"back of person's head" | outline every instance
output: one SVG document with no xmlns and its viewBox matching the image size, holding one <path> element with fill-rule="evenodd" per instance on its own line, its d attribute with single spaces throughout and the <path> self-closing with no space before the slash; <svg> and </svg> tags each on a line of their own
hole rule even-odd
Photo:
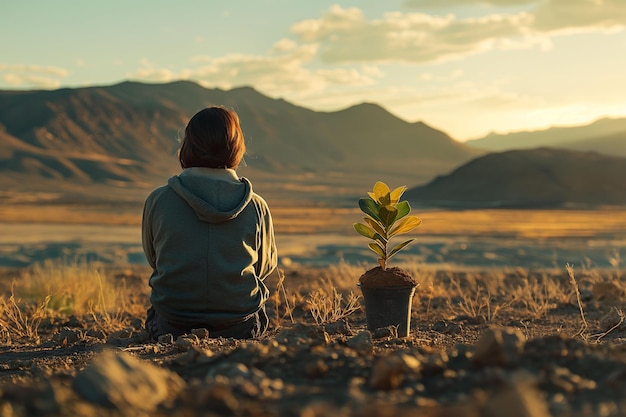
<svg viewBox="0 0 626 417">
<path fill-rule="evenodd" d="M 209 107 L 198 112 L 189 121 L 185 129 L 185 134 L 178 153 L 179 162 L 182 168 L 198 167 L 219 168 L 237 168 L 246 150 L 244 138 L 240 125 L 238 116 L 234 111 L 221 107 Z"/>
</svg>

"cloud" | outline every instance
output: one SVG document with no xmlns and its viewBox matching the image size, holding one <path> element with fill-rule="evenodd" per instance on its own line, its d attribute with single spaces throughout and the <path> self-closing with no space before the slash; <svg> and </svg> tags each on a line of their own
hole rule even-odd
<svg viewBox="0 0 626 417">
<path fill-rule="evenodd" d="M 285 40 L 277 43 L 268 56 L 259 55 L 229 54 L 221 57 L 195 56 L 190 59 L 190 67 L 175 70 L 161 67 L 146 60 L 142 60 L 138 69 L 128 74 L 128 78 L 147 80 L 157 82 L 165 82 L 182 79 L 192 79 L 208 87 L 216 87 L 227 89 L 244 85 L 252 85 L 258 90 L 272 96 L 291 95 L 302 96 L 323 90 L 330 85 L 371 85 L 375 79 L 383 75 L 375 66 L 366 66 L 355 68 L 311 69 L 307 67 L 317 54 L 317 47 L 311 44 L 299 45 L 290 41 Z"/>
<path fill-rule="evenodd" d="M 53 66 L 30 65 L 20 64 L 0 64 L 0 77 L 5 83 L 16 87 L 25 86 L 29 88 L 34 88 L 51 89 L 60 87 L 61 83 L 61 79 L 67 77 L 69 73 L 66 69 Z"/>
<path fill-rule="evenodd" d="M 532 28 L 539 31 L 562 31 L 567 30 L 573 32 L 595 30 L 603 30 L 616 27 L 622 27 L 626 26 L 626 2 L 622 0 L 550 0 L 536 8 L 534 11 L 535 20 Z"/>
<path fill-rule="evenodd" d="M 559 31 L 565 29 L 600 29 L 610 27 L 626 25 L 626 3 L 622 0 L 404 0 L 404 6 L 414 8 L 441 9 L 463 6 L 489 6 L 495 8 L 513 6 L 530 6 L 526 9 L 534 17 L 533 29 L 539 31 Z"/>
<path fill-rule="evenodd" d="M 546 0 L 542 2 L 526 0 L 447 0 L 443 2 L 432 0 L 407 0 L 406 5 L 432 7 L 443 4 L 451 6 L 474 5 L 508 6 L 517 5 L 526 5 L 523 11 L 495 13 L 490 9 L 491 13 L 485 16 L 460 18 L 453 14 L 439 15 L 414 12 L 387 12 L 382 18 L 368 20 L 360 9 L 333 6 L 319 18 L 304 20 L 293 25 L 290 29 L 300 42 L 318 45 L 321 59 L 327 63 L 377 62 L 386 63 L 396 62 L 423 63 L 439 62 L 493 50 L 526 49 L 536 47 L 545 49 L 551 45 L 551 36 L 564 33 L 606 29 L 626 26 L 626 0 Z"/>
<path fill-rule="evenodd" d="M 493 6 L 514 6 L 536 4 L 539 0 L 405 0 L 403 3 L 404 6 L 418 8 L 443 8 L 465 6 L 474 6 L 478 5 Z"/>
<path fill-rule="evenodd" d="M 425 63 L 445 60 L 496 48 L 503 49 L 522 44 L 526 46 L 537 43 L 537 37 L 529 33 L 526 28 L 532 23 L 532 17 L 525 13 L 510 15 L 493 15 L 476 18 L 459 19 L 452 15 L 437 16 L 420 13 L 408 13 L 394 12 L 386 13 L 382 19 L 368 21 L 359 9 L 344 9 L 339 6 L 334 6 L 319 19 L 302 21 L 292 26 L 292 31 L 301 41 L 318 44 L 320 48 L 320 56 L 323 61 L 330 63 L 343 63 L 364 61 Z M 501 41 L 509 39 L 509 45 Z"/>
</svg>

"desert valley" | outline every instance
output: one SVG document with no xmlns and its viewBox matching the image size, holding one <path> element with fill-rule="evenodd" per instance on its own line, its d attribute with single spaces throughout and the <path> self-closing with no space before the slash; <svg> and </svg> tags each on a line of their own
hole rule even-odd
<svg viewBox="0 0 626 417">
<path fill-rule="evenodd" d="M 151 84 L 124 82 L 117 85 L 48 91 L 0 91 L 0 415 L 291 415 L 295 416 L 356 415 L 626 416 L 626 332 L 623 309 L 626 304 L 626 275 L 622 258 L 626 251 L 626 119 L 604 119 L 587 126 L 489 136 L 462 143 L 424 122 L 408 123 L 370 102 L 334 112 L 318 112 L 264 96 L 251 88 L 207 89 L 190 82 Z M 179 171 L 176 159 L 177 139 L 189 116 L 206 105 L 229 105 L 239 113 L 249 149 L 239 171 L 267 201 L 274 217 L 280 264 L 271 281 L 271 335 L 257 342 L 207 338 L 201 332 L 179 340 L 148 341 L 141 327 L 149 290 L 140 232 L 143 202 L 148 192 Z M 378 180 L 408 188 L 404 196 L 423 223 L 413 234 L 417 240 L 393 260 L 414 273 L 420 285 L 414 298 L 411 336 L 367 332 L 357 284 L 359 275 L 375 265 L 377 259 L 351 225 L 363 217 L 357 203 Z"/>
</svg>

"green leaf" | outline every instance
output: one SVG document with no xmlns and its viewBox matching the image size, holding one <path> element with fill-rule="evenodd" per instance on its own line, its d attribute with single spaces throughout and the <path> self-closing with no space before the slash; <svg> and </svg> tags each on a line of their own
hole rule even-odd
<svg viewBox="0 0 626 417">
<path fill-rule="evenodd" d="M 406 186 L 402 186 L 393 190 L 390 194 L 390 204 L 397 204 L 403 194 L 407 188 Z"/>
<path fill-rule="evenodd" d="M 390 258 L 405 247 L 413 241 L 414 241 L 414 239 L 410 239 L 395 246 L 391 251 L 387 257 L 388 260 Z"/>
<path fill-rule="evenodd" d="M 373 229 L 361 223 L 354 223 L 353 226 L 356 231 L 363 236 L 371 239 L 375 239 L 375 237 L 377 234 Z"/>
<path fill-rule="evenodd" d="M 385 206 L 380 208 L 379 215 L 381 222 L 387 230 L 394 222 L 399 211 L 395 207 L 389 206 Z"/>
<path fill-rule="evenodd" d="M 386 247 L 387 243 L 388 243 L 388 239 L 384 237 L 378 233 L 376 233 L 373 239 L 379 242 L 380 242 L 380 244 L 383 248 Z"/>
<path fill-rule="evenodd" d="M 376 202 L 370 198 L 360 198 L 359 201 L 359 206 L 362 212 L 363 212 L 377 221 L 382 221 L 379 215 L 380 207 Z"/>
<path fill-rule="evenodd" d="M 418 227 L 422 222 L 420 218 L 416 216 L 409 216 L 401 220 L 389 233 L 388 237 L 390 238 L 396 235 L 406 233 Z"/>
<path fill-rule="evenodd" d="M 368 223 L 370 227 L 371 227 L 384 238 L 387 239 L 387 235 L 380 223 L 371 218 L 365 216 L 364 221 Z"/>
<path fill-rule="evenodd" d="M 408 202 L 409 201 L 403 201 L 399 203 L 398 203 L 396 207 L 398 211 L 398 213 L 395 220 L 397 221 L 409 214 L 411 210 L 411 208 Z"/>
<path fill-rule="evenodd" d="M 368 245 L 369 248 L 374 252 L 384 259 L 385 257 L 384 249 L 378 244 L 374 242 Z"/>
</svg>

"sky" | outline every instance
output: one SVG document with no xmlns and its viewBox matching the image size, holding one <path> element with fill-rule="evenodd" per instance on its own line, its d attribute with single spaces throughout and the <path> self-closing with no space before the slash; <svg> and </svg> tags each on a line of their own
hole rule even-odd
<svg viewBox="0 0 626 417">
<path fill-rule="evenodd" d="M 319 111 L 334 111 L 364 102 L 376 103 L 408 122 L 422 121 L 460 141 L 482 137 L 490 132 L 505 132 L 587 124 L 604 117 L 626 117 L 626 0 L 228 0 L 118 0 L 96 1 L 72 0 L 0 0 L 0 90 L 28 90 L 115 84 L 127 80 L 157 83 L 186 79 L 210 88 L 228 89 L 249 85 L 267 96 Z"/>
</svg>

